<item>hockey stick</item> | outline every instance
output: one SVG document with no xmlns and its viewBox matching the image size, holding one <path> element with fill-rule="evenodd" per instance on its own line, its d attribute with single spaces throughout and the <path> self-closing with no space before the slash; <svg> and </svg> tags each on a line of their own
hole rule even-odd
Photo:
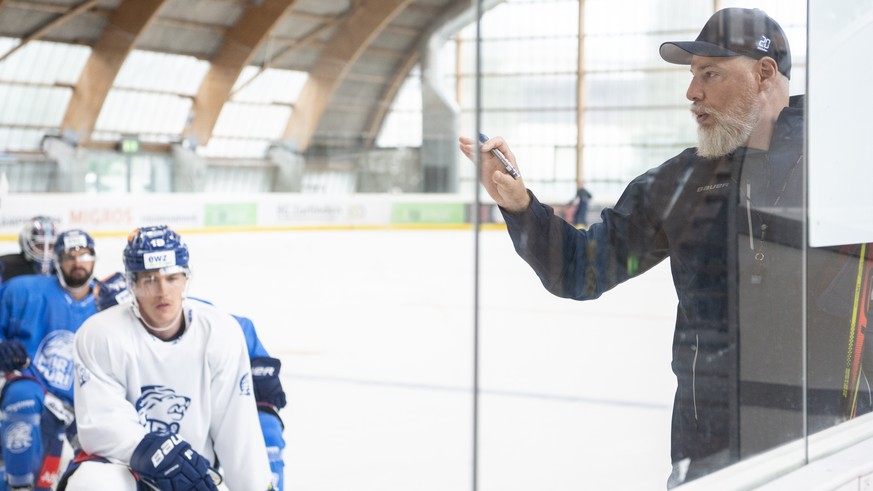
<svg viewBox="0 0 873 491">
<path fill-rule="evenodd" d="M 867 261 L 867 243 L 861 244 L 853 298 L 853 305 L 851 313 L 850 328 L 843 386 L 842 391 L 844 415 L 847 420 L 856 417 L 858 389 L 860 384 L 861 361 L 865 334 L 868 322 L 868 314 L 871 298 L 871 288 L 873 281 L 873 267 Z"/>
</svg>

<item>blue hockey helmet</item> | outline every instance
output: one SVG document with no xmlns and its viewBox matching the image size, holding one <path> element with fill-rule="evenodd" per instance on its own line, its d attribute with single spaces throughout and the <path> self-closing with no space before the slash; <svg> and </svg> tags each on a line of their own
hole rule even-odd
<svg viewBox="0 0 873 491">
<path fill-rule="evenodd" d="M 132 296 L 127 284 L 125 277 L 121 272 L 117 272 L 100 280 L 96 281 L 96 285 L 94 290 L 94 294 L 97 310 L 101 311 L 113 306 L 130 300 Z"/>
<path fill-rule="evenodd" d="M 93 265 L 96 256 L 94 239 L 86 232 L 79 229 L 72 229 L 60 233 L 57 238 L 54 245 L 54 258 L 57 265 L 56 274 L 64 289 L 74 289 L 85 288 L 89 285 L 94 272 Z M 90 272 L 87 277 L 78 277 L 74 274 L 68 275 L 63 269 L 63 264 L 66 254 L 83 249 L 88 252 L 81 255 L 77 255 L 78 261 L 87 261 L 91 262 Z"/>
<path fill-rule="evenodd" d="M 95 243 L 92 237 L 86 232 L 80 229 L 73 229 L 62 232 L 58 235 L 54 245 L 54 252 L 55 258 L 58 263 L 64 254 L 80 249 L 88 249 L 91 254 L 95 254 Z"/>
<path fill-rule="evenodd" d="M 188 265 L 189 255 L 187 246 L 178 234 L 166 225 L 136 228 L 129 236 L 123 252 L 123 261 L 126 274 L 131 275 L 140 272 L 157 270 L 163 272 L 180 271 L 189 272 Z"/>
<path fill-rule="evenodd" d="M 25 221 L 19 234 L 19 244 L 22 252 L 28 260 L 34 263 L 36 272 L 43 274 L 48 274 L 51 270 L 51 264 L 53 256 L 53 247 L 58 235 L 58 229 L 54 220 L 47 216 L 35 216 Z"/>
</svg>

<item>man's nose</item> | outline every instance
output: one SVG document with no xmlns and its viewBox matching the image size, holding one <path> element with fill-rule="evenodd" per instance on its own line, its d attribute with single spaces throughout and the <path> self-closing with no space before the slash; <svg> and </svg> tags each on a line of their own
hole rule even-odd
<svg viewBox="0 0 873 491">
<path fill-rule="evenodd" d="M 157 294 L 161 294 L 165 291 L 167 290 L 167 285 L 166 281 L 162 278 L 160 279 L 154 283 L 154 292 Z"/>
<path fill-rule="evenodd" d="M 688 88 L 686 92 L 686 98 L 691 101 L 695 102 L 703 100 L 704 95 L 699 83 L 695 76 L 689 84 Z"/>
</svg>

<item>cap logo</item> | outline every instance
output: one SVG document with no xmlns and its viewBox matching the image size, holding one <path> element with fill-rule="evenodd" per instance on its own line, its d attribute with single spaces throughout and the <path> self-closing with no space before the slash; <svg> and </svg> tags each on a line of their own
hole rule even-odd
<svg viewBox="0 0 873 491">
<path fill-rule="evenodd" d="M 757 44 L 757 49 L 760 51 L 764 52 L 768 52 L 770 47 L 771 42 L 772 41 L 765 36 L 763 34 Z"/>
<path fill-rule="evenodd" d="M 162 251 L 158 252 L 154 252 L 143 254 L 143 260 L 145 269 L 149 270 L 162 268 L 176 265 L 176 258 L 175 251 Z"/>
</svg>

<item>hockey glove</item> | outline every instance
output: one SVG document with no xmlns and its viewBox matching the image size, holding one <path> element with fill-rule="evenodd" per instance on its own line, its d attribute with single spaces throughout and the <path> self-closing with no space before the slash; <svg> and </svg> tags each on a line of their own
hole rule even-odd
<svg viewBox="0 0 873 491">
<path fill-rule="evenodd" d="M 157 490 L 166 491 L 217 491 L 218 489 L 211 476 L 210 467 L 206 459 L 192 449 L 190 445 L 176 434 L 158 433 L 154 432 L 146 435 L 134 450 L 130 463 L 130 468 L 139 475 L 141 481 Z"/>
<path fill-rule="evenodd" d="M 5 372 L 11 372 L 15 370 L 26 368 L 29 364 L 29 357 L 23 345 L 18 341 L 14 339 L 0 341 L 0 371 Z"/>
<path fill-rule="evenodd" d="M 259 403 L 265 403 L 280 409 L 286 406 L 286 396 L 281 384 L 279 374 L 281 367 L 281 360 L 269 357 L 256 357 L 251 360 L 252 374 L 256 401 Z"/>
</svg>

